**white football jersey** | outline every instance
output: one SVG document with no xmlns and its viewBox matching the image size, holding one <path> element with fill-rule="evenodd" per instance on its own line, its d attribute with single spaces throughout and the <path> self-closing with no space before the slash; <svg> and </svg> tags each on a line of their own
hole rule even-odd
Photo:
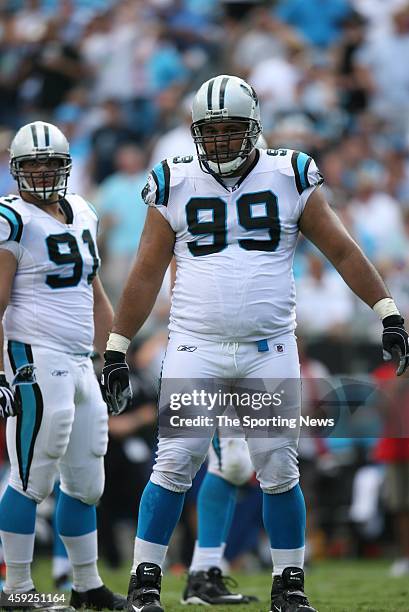
<svg viewBox="0 0 409 612">
<path fill-rule="evenodd" d="M 0 197 L 0 247 L 12 251 L 18 262 L 10 300 L 3 323 L 7 339 L 75 354 L 92 352 L 94 334 L 92 282 L 100 265 L 96 244 L 97 214 L 88 202 L 78 195 L 68 195 L 60 202 L 69 221 L 65 224 L 54 218 L 40 208 L 16 196 Z"/>
<path fill-rule="evenodd" d="M 170 224 L 176 235 L 175 250 L 177 273 L 173 293 L 169 329 L 219 341 L 256 341 L 284 334 L 295 329 L 295 292 L 292 265 L 299 228 L 298 223 L 309 195 L 323 180 L 313 159 L 304 153 L 284 149 L 274 150 L 257 150 L 254 163 L 232 188 L 227 187 L 213 175 L 202 172 L 196 157 L 180 157 L 166 160 L 155 166 L 142 193 L 146 203 L 157 208 Z"/>
</svg>

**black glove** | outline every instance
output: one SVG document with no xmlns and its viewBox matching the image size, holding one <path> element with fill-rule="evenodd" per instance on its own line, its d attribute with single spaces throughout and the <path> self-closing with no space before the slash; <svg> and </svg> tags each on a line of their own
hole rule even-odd
<svg viewBox="0 0 409 612">
<path fill-rule="evenodd" d="M 108 407 L 108 412 L 114 415 L 118 415 L 127 407 L 128 403 L 132 397 L 132 392 L 130 384 L 128 366 L 125 361 L 125 354 L 118 351 L 106 351 L 104 355 L 105 362 L 102 370 L 101 383 L 103 397 Z"/>
<path fill-rule="evenodd" d="M 396 373 L 399 376 L 405 372 L 409 364 L 409 347 L 408 334 L 404 327 L 404 319 L 399 315 L 390 315 L 382 320 L 384 328 L 382 337 L 383 353 L 383 357 L 384 361 L 390 361 L 395 353 L 399 360 L 399 364 Z"/>
<path fill-rule="evenodd" d="M 0 416 L 4 418 L 11 417 L 15 416 L 21 412 L 21 408 L 20 403 L 15 396 L 8 383 L 4 374 L 0 374 Z"/>
</svg>

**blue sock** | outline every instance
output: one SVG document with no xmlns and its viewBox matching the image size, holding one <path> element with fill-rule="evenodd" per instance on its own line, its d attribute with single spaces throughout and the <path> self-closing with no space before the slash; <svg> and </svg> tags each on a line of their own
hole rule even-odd
<svg viewBox="0 0 409 612">
<path fill-rule="evenodd" d="M 234 516 L 236 508 L 237 498 L 237 486 L 233 485 L 235 489 L 234 494 L 230 498 L 228 505 L 228 508 L 226 514 L 226 519 L 223 532 L 222 539 L 222 543 L 226 543 L 229 535 Z"/>
<path fill-rule="evenodd" d="M 29 535 L 35 532 L 36 509 L 37 505 L 35 501 L 23 495 L 11 487 L 8 486 L 0 502 L 0 530 L 3 531 Z"/>
<path fill-rule="evenodd" d="M 183 507 L 185 494 L 168 490 L 149 481 L 145 488 L 141 499 L 139 511 L 137 531 L 137 537 L 143 540 L 154 543 L 167 546 L 174 530 L 179 520 Z"/>
<path fill-rule="evenodd" d="M 297 549 L 304 546 L 305 540 L 306 512 L 304 498 L 299 484 L 298 484 L 290 490 L 284 493 L 274 494 L 269 494 L 263 493 L 263 517 L 264 525 L 270 539 L 272 549 Z"/>
<path fill-rule="evenodd" d="M 60 537 L 57 527 L 57 509 L 58 503 L 60 496 L 60 491 L 59 484 L 60 483 L 56 482 L 54 488 L 55 506 L 53 518 L 53 533 L 54 537 L 53 552 L 53 557 L 61 557 L 69 558 L 65 547 Z"/>
<path fill-rule="evenodd" d="M 200 548 L 220 547 L 226 539 L 234 513 L 237 487 L 231 484 L 219 476 L 208 472 L 203 480 L 198 497 L 198 540 Z"/>
<path fill-rule="evenodd" d="M 59 534 L 63 536 L 72 537 L 82 536 L 89 533 L 96 531 L 97 527 L 96 522 L 96 510 L 95 506 L 86 504 L 60 491 L 56 512 L 56 526 Z"/>
</svg>

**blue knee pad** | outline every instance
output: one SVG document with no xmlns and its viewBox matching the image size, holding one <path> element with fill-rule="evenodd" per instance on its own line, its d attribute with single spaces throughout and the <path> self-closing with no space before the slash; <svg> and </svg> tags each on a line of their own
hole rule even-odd
<svg viewBox="0 0 409 612">
<path fill-rule="evenodd" d="M 272 548 L 279 549 L 295 549 L 303 547 L 305 543 L 306 511 L 304 498 L 299 483 L 295 487 L 283 493 L 273 494 L 263 493 L 263 519 L 265 528 L 269 536 Z"/>
<path fill-rule="evenodd" d="M 162 545 L 168 545 L 171 536 L 179 520 L 183 507 L 185 494 L 168 490 L 149 481 L 145 488 L 141 499 L 139 511 L 137 531 L 137 537 L 146 541 Z"/>
<path fill-rule="evenodd" d="M 53 557 L 63 557 L 68 558 L 68 554 L 59 534 L 57 526 L 57 510 L 58 502 L 60 495 L 60 491 L 59 484 L 57 481 L 54 486 L 54 491 L 55 505 L 53 517 L 53 532 L 54 536 L 53 551 Z"/>
<path fill-rule="evenodd" d="M 81 536 L 96 531 L 97 527 L 96 518 L 96 510 L 95 506 L 86 504 L 79 500 L 67 495 L 62 491 L 60 491 L 56 512 L 56 524 L 58 533 L 63 536 L 72 537 Z"/>
<path fill-rule="evenodd" d="M 235 508 L 237 487 L 219 476 L 208 472 L 203 480 L 198 497 L 198 539 L 200 547 L 219 547 L 222 543 L 226 541 L 231 524 Z"/>
<path fill-rule="evenodd" d="M 0 503 L 0 530 L 14 533 L 30 535 L 35 532 L 36 509 L 37 505 L 34 500 L 20 493 L 8 485 Z"/>
</svg>

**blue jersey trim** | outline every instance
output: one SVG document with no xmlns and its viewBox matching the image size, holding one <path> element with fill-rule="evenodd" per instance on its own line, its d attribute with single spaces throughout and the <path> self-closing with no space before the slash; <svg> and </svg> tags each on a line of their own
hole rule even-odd
<svg viewBox="0 0 409 612">
<path fill-rule="evenodd" d="M 308 168 L 311 161 L 310 157 L 304 153 L 300 152 L 300 153 L 297 159 L 297 164 L 301 185 L 303 190 L 307 189 L 310 185 L 308 179 Z"/>
<path fill-rule="evenodd" d="M 153 168 L 152 172 L 158 191 L 156 201 L 156 205 L 161 206 L 167 206 L 169 197 L 170 179 L 170 171 L 166 159 Z"/>
<path fill-rule="evenodd" d="M 8 240 L 15 241 L 19 242 L 21 238 L 23 226 L 22 220 L 20 215 L 15 211 L 9 207 L 4 204 L 0 204 L 0 216 L 4 218 L 8 223 L 10 227 L 10 235 Z"/>
<path fill-rule="evenodd" d="M 294 151 L 291 158 L 291 162 L 294 173 L 297 190 L 300 195 L 305 189 L 311 186 L 308 179 L 308 169 L 313 158 L 302 152 Z"/>
</svg>

